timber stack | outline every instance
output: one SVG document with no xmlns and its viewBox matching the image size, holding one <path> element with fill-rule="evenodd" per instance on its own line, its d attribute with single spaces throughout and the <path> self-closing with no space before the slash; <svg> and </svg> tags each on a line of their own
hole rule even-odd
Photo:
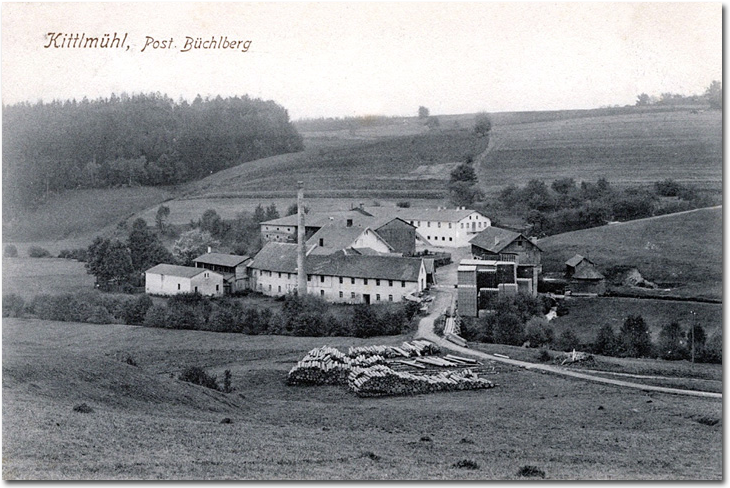
<svg viewBox="0 0 730 488">
<path fill-rule="evenodd" d="M 373 396 L 412 395 L 445 391 L 452 391 L 491 388 L 495 386 L 491 381 L 481 378 L 469 369 L 458 371 L 443 372 L 433 375 L 420 375 L 404 372 L 397 372 L 385 365 L 378 365 L 368 368 L 353 368 L 348 379 L 348 387 L 359 396 L 369 397 Z"/>
</svg>

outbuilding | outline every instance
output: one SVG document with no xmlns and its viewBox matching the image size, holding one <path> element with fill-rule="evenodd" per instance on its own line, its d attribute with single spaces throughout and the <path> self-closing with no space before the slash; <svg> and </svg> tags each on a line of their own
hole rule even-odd
<svg viewBox="0 0 730 488">
<path fill-rule="evenodd" d="M 219 296 L 224 294 L 224 278 L 222 274 L 203 268 L 190 267 L 167 264 L 159 264 L 145 271 L 145 293 L 152 295 L 163 295 L 168 296 L 185 293 L 198 293 L 208 296 Z"/>
</svg>

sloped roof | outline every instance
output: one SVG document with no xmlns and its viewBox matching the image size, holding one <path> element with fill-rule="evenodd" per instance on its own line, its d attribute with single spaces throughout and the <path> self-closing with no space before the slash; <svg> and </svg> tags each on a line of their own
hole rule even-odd
<svg viewBox="0 0 730 488">
<path fill-rule="evenodd" d="M 592 264 L 590 265 L 595 265 L 595 263 L 589 259 L 579 254 L 577 254 L 571 258 L 567 261 L 566 260 L 566 265 L 571 267 L 575 267 L 583 261 L 585 260 L 586 262 Z"/>
<path fill-rule="evenodd" d="M 166 264 L 159 264 L 145 271 L 146 273 L 167 275 L 180 277 L 191 278 L 205 272 L 209 272 L 209 270 L 203 268 L 199 268 Z"/>
<path fill-rule="evenodd" d="M 366 215 L 358 210 L 350 210 L 348 211 L 336 211 L 324 213 L 309 213 L 305 215 L 305 226 L 310 227 L 322 227 L 331 224 L 341 227 L 346 227 L 348 220 L 352 220 L 352 226 L 361 228 L 368 227 L 372 229 L 377 229 L 395 219 L 400 219 L 408 225 L 412 225 L 400 216 L 385 213 L 378 215 Z M 295 214 L 268 221 L 262 222 L 263 225 L 298 226 L 298 216 Z"/>
<path fill-rule="evenodd" d="M 385 256 L 349 255 L 339 252 L 329 256 L 311 255 L 306 257 L 305 266 L 307 274 L 361 278 L 413 281 L 417 281 L 420 270 L 421 259 Z M 252 268 L 276 272 L 297 273 L 296 264 L 297 248 L 296 244 L 269 242 L 264 247 L 254 258 L 250 265 Z"/>
<path fill-rule="evenodd" d="M 476 213 L 484 215 L 477 211 L 472 209 L 460 209 L 456 208 L 450 209 L 445 208 L 441 209 L 415 208 L 385 207 L 366 207 L 365 210 L 375 216 L 380 216 L 389 215 L 393 217 L 399 217 L 404 220 L 409 221 L 413 220 L 422 221 L 435 221 L 458 222 L 472 214 Z"/>
<path fill-rule="evenodd" d="M 606 278 L 601 273 L 591 266 L 584 266 L 576 271 L 571 278 L 575 279 L 592 280 L 598 280 Z"/>
<path fill-rule="evenodd" d="M 308 249 L 312 249 L 307 255 L 328 255 L 340 250 L 351 247 L 360 236 L 369 230 L 374 233 L 375 238 L 380 240 L 390 248 L 393 248 L 375 232 L 366 227 L 342 227 L 330 224 L 323 227 L 312 236 L 306 243 Z M 324 245 L 319 246 L 320 238 Z"/>
<path fill-rule="evenodd" d="M 249 266 L 254 268 L 277 272 L 297 273 L 297 244 L 274 242 L 267 242 L 264 246 L 254 257 Z"/>
<path fill-rule="evenodd" d="M 250 259 L 250 256 L 246 256 L 218 253 L 206 253 L 194 259 L 194 262 L 231 267 L 235 267 Z"/>
<path fill-rule="evenodd" d="M 493 253 L 498 253 L 519 237 L 521 236 L 534 245 L 540 250 L 539 246 L 525 237 L 520 233 L 492 226 L 479 233 L 470 240 L 470 243 Z"/>
</svg>

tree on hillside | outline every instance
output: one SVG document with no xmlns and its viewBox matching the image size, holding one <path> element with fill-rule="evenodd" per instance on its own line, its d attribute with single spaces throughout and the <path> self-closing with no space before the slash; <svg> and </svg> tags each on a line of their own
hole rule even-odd
<svg viewBox="0 0 730 488">
<path fill-rule="evenodd" d="M 429 117 L 430 113 L 429 109 L 424 106 L 419 106 L 418 111 L 418 118 L 421 119 L 426 119 Z"/>
<path fill-rule="evenodd" d="M 170 208 L 162 204 L 158 209 L 156 213 L 155 219 L 155 223 L 157 227 L 160 232 L 164 232 L 166 224 L 170 214 Z"/>
<path fill-rule="evenodd" d="M 687 352 L 684 333 L 677 322 L 671 322 L 663 327 L 659 335 L 657 346 L 657 354 L 663 359 L 676 360 L 686 358 Z"/>
<path fill-rule="evenodd" d="M 472 165 L 465 163 L 463 163 L 458 165 L 455 169 L 451 171 L 450 176 L 450 182 L 455 182 L 460 181 L 469 183 L 473 184 L 477 182 L 477 176 L 475 171 Z"/>
<path fill-rule="evenodd" d="M 620 343 L 611 325 L 605 324 L 598 331 L 592 347 L 594 353 L 607 356 L 614 356 L 618 354 L 620 350 Z"/>
<path fill-rule="evenodd" d="M 482 199 L 483 195 L 477 186 L 477 175 L 472 165 L 466 163 L 462 163 L 453 170 L 450 175 L 450 181 L 448 186 L 451 203 L 457 206 L 468 206 L 477 201 Z"/>
<path fill-rule="evenodd" d="M 620 331 L 620 337 L 623 354 L 630 357 L 645 357 L 650 355 L 652 347 L 650 335 L 647 325 L 641 315 L 629 315 L 625 320 Z"/>
<path fill-rule="evenodd" d="M 711 107 L 717 109 L 722 109 L 722 82 L 720 81 L 714 80 L 706 90 L 704 95 Z"/>
<path fill-rule="evenodd" d="M 488 137 L 491 132 L 492 124 L 491 117 L 485 113 L 481 113 L 476 116 L 475 120 L 474 131 L 478 136 L 483 137 Z"/>
<path fill-rule="evenodd" d="M 266 208 L 265 219 L 266 221 L 280 218 L 280 215 L 274 203 L 273 203 Z"/>
<path fill-rule="evenodd" d="M 254 220 L 258 223 L 260 223 L 266 221 L 266 212 L 264 208 L 261 204 L 258 204 L 254 211 L 253 216 Z"/>
<path fill-rule="evenodd" d="M 572 191 L 577 189 L 576 183 L 574 179 L 570 177 L 566 177 L 560 179 L 554 180 L 552 184 L 551 183 L 551 188 L 556 192 L 563 195 L 567 195 Z"/>
<path fill-rule="evenodd" d="M 228 231 L 229 227 L 217 213 L 214 209 L 208 209 L 203 214 L 200 221 L 200 229 L 210 233 L 213 237 L 220 238 Z"/>
<path fill-rule="evenodd" d="M 173 244 L 173 255 L 180 265 L 187 266 L 191 266 L 195 258 L 207 252 L 208 247 L 214 248 L 220 244 L 214 239 L 209 232 L 198 230 L 200 229 L 193 229 L 182 234 L 178 240 Z"/>
<path fill-rule="evenodd" d="M 127 283 L 134 272 L 130 250 L 125 244 L 117 240 L 112 241 L 108 239 L 97 237 L 88 248 L 87 253 L 88 259 L 85 265 L 87 272 L 95 277 L 98 284 L 102 286 L 113 285 L 117 285 Z"/>
<path fill-rule="evenodd" d="M 298 213 L 298 205 L 295 201 L 295 203 L 290 204 L 288 208 L 287 209 L 286 216 L 295 215 Z M 305 205 L 304 208 L 304 212 L 305 214 L 309 213 L 310 208 Z"/>
<path fill-rule="evenodd" d="M 646 106 L 650 104 L 650 99 L 649 95 L 645 93 L 641 93 L 637 98 L 635 106 Z"/>
<path fill-rule="evenodd" d="M 144 219 L 138 218 L 133 222 L 131 230 L 129 234 L 127 244 L 131 254 L 132 266 L 135 272 L 139 274 L 158 264 L 173 262 L 173 256 L 163 245 L 159 239 L 148 226 Z"/>
<path fill-rule="evenodd" d="M 233 249 L 236 254 L 245 255 L 253 255 L 260 250 L 262 246 L 260 226 L 249 212 L 242 212 L 237 215 L 235 220 L 231 224 L 231 228 L 228 234 L 233 243 Z"/>
</svg>

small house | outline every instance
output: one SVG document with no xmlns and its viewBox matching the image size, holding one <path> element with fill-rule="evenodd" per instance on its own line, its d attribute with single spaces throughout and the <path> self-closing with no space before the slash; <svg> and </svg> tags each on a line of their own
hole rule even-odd
<svg viewBox="0 0 730 488">
<path fill-rule="evenodd" d="M 145 271 L 145 293 L 153 295 L 173 295 L 185 293 L 198 293 L 208 296 L 219 296 L 224 294 L 224 279 L 222 274 L 203 268 L 180 266 L 168 264 L 159 264 Z"/>
<path fill-rule="evenodd" d="M 195 268 L 204 268 L 222 274 L 224 278 L 224 293 L 229 294 L 245 290 L 247 287 L 247 265 L 252 259 L 248 256 L 226 254 L 209 252 L 194 259 Z"/>
<path fill-rule="evenodd" d="M 604 294 L 606 290 L 605 277 L 596 268 L 595 263 L 578 253 L 566 262 L 565 276 L 569 281 L 566 287 L 566 291 L 573 295 L 579 295 L 594 296 Z"/>
</svg>

